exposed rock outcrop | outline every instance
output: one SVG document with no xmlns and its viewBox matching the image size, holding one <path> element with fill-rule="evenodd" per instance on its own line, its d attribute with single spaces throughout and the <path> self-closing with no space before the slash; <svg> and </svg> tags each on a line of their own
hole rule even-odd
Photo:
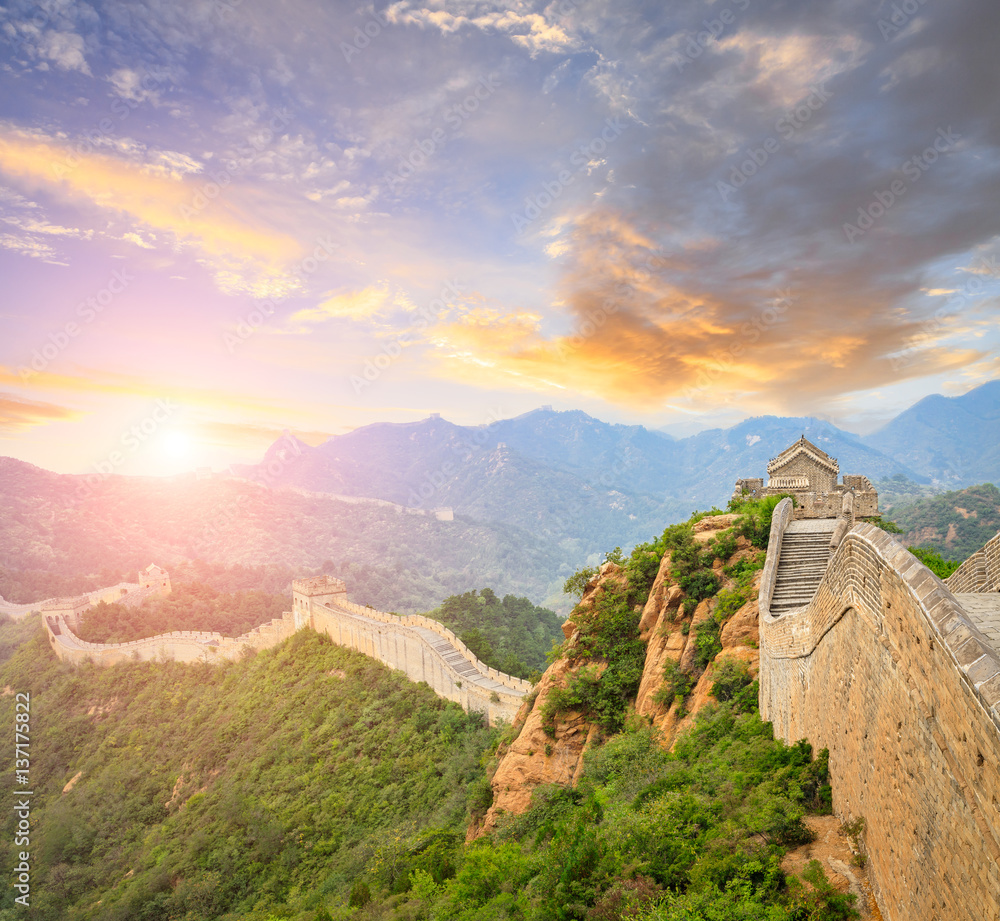
<svg viewBox="0 0 1000 921">
<path fill-rule="evenodd" d="M 639 634 L 647 644 L 644 668 L 634 709 L 660 731 L 664 744 L 671 747 L 679 731 L 690 725 L 699 709 L 711 700 L 712 679 L 718 662 L 727 657 L 747 662 L 753 675 L 758 668 L 756 580 L 752 598 L 725 624 L 720 637 L 723 649 L 715 663 L 699 674 L 696 661 L 697 625 L 711 619 L 716 599 L 702 600 L 690 616 L 683 613 L 684 593 L 672 576 L 672 555 L 668 552 L 662 560 L 640 615 Z M 584 751 L 598 739 L 599 729 L 579 712 L 559 713 L 553 732 L 544 729 L 542 711 L 554 688 L 564 687 L 577 668 L 571 652 L 581 637 L 573 615 L 563 624 L 567 654 L 548 668 L 536 687 L 536 693 L 524 703 L 513 725 L 518 737 L 499 752 L 499 761 L 492 779 L 493 801 L 481 825 L 470 829 L 470 838 L 494 830 L 502 815 L 526 812 L 536 787 L 548 784 L 575 784 L 582 772 Z M 664 667 L 672 661 L 698 681 L 682 707 L 672 700 L 657 702 L 657 694 L 664 682 Z M 609 585 L 624 587 L 626 578 L 623 568 L 609 562 L 604 564 L 595 578 L 588 583 L 574 615 L 589 611 Z M 733 525 L 737 515 L 719 515 L 706 518 L 695 524 L 694 539 L 703 545 Z M 735 552 L 728 563 L 753 556 L 758 552 L 743 538 L 737 538 Z M 716 572 L 724 586 L 732 588 L 732 580 L 724 575 L 722 561 L 717 561 Z"/>
<path fill-rule="evenodd" d="M 557 714 L 552 734 L 543 728 L 543 709 L 553 689 L 564 687 L 577 668 L 572 662 L 572 650 L 579 637 L 579 631 L 571 616 L 563 625 L 567 653 L 548 668 L 517 714 L 513 727 L 518 733 L 516 739 L 499 753 L 499 762 L 491 781 L 493 801 L 480 826 L 469 830 L 472 837 L 492 831 L 503 814 L 522 814 L 529 807 L 535 788 L 549 784 L 573 785 L 579 778 L 583 767 L 583 754 L 597 737 L 598 729 L 581 714 L 572 711 Z M 589 582 L 574 612 L 589 610 L 608 584 L 625 586 L 626 578 L 622 567 L 606 561 L 596 577 Z"/>
<path fill-rule="evenodd" d="M 583 765 L 583 754 L 596 737 L 597 728 L 581 714 L 574 712 L 560 713 L 556 719 L 554 736 L 543 729 L 542 708 L 552 688 L 564 686 L 569 675 L 574 670 L 565 659 L 560 659 L 549 668 L 539 682 L 537 699 L 523 705 L 524 718 L 518 736 L 503 753 L 492 780 L 493 802 L 485 817 L 482 831 L 491 832 L 502 814 L 518 815 L 526 811 L 536 788 L 548 784 L 572 785 L 579 779 Z"/>
</svg>

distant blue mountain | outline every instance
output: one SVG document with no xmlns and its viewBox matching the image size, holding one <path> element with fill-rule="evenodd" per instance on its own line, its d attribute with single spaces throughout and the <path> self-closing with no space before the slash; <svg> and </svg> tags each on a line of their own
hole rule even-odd
<svg viewBox="0 0 1000 921">
<path fill-rule="evenodd" d="M 928 396 L 906 410 L 882 428 L 863 439 L 865 443 L 934 481 L 949 487 L 962 487 L 987 482 L 1000 482 L 1000 381 L 991 381 L 959 397 Z"/>
<path fill-rule="evenodd" d="M 842 472 L 866 474 L 874 480 L 899 474 L 922 481 L 921 473 L 832 424 L 812 418 L 755 417 L 727 429 L 715 429 L 679 440 L 637 425 L 608 424 L 579 411 L 555 411 L 545 408 L 480 427 L 458 426 L 436 416 L 413 423 L 377 423 L 332 438 L 315 449 L 300 443 L 290 457 L 287 441 L 275 443 L 260 466 L 234 467 L 235 473 L 251 477 L 269 466 L 280 471 L 270 482 L 326 493 L 373 497 L 410 506 L 448 506 L 477 520 L 506 523 L 594 549 L 646 540 L 668 523 L 685 517 L 696 507 L 724 506 L 738 476 L 765 476 L 767 461 L 804 434 L 839 460 Z M 287 455 L 280 464 L 274 463 L 279 450 Z"/>
</svg>

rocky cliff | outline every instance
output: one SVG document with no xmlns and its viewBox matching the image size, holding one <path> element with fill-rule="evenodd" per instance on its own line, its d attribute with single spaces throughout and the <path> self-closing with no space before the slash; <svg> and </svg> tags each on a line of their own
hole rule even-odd
<svg viewBox="0 0 1000 921">
<path fill-rule="evenodd" d="M 744 591 L 750 596 L 721 626 L 721 650 L 705 668 L 698 663 L 698 625 L 712 619 L 725 591 L 735 589 L 735 580 L 725 572 L 728 567 L 759 554 L 744 537 L 735 538 L 735 551 L 723 559 L 716 559 L 713 568 L 723 594 L 693 604 L 675 578 L 671 551 L 664 553 L 644 605 L 637 606 L 639 637 L 647 644 L 642 676 L 632 710 L 634 715 L 659 729 L 663 746 L 669 747 L 711 697 L 714 676 L 725 659 L 744 661 L 755 677 L 758 665 L 757 634 L 759 570 Z M 563 627 L 566 638 L 562 656 L 549 667 L 522 706 L 512 727 L 513 741 L 501 746 L 492 779 L 493 801 L 482 823 L 470 830 L 470 836 L 491 832 L 503 814 L 519 815 L 528 809 L 535 789 L 546 784 L 574 785 L 582 773 L 585 751 L 603 739 L 599 724 L 582 711 L 558 711 L 553 722 L 546 722 L 546 704 L 559 689 L 565 689 L 576 671 L 596 665 L 578 656 L 581 636 L 579 625 L 607 590 L 624 588 L 627 574 L 617 564 L 607 561 L 586 588 L 582 598 Z M 694 525 L 694 541 L 707 547 L 735 524 L 736 515 L 715 515 L 703 519 Z M 675 662 L 690 693 L 679 695 L 663 694 L 665 669 Z"/>
</svg>

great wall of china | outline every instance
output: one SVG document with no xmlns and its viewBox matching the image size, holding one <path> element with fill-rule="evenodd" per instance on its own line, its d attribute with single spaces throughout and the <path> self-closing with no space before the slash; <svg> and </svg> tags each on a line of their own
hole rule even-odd
<svg viewBox="0 0 1000 921">
<path fill-rule="evenodd" d="M 773 723 L 775 735 L 789 743 L 807 737 L 816 749 L 829 748 L 835 813 L 844 820 L 863 819 L 868 873 L 886 921 L 998 921 L 1000 917 L 1000 591 L 1000 534 L 943 583 L 888 533 L 870 524 L 854 521 L 850 507 L 824 530 L 817 522 L 792 520 L 792 500 L 784 498 L 775 511 L 760 596 L 760 706 L 762 718 Z M 809 565 L 820 570 L 805 602 L 809 592 Z M 773 604 L 783 584 L 785 601 Z"/>
<path fill-rule="evenodd" d="M 436 621 L 418 615 L 396 616 L 349 602 L 344 583 L 329 576 L 293 581 L 293 610 L 237 638 L 227 638 L 217 633 L 188 631 L 169 633 L 121 644 L 88 643 L 76 635 L 79 619 L 90 603 L 88 598 L 54 600 L 41 612 L 51 648 L 61 660 L 78 663 L 90 660 L 103 666 L 131 660 L 156 661 L 208 662 L 238 659 L 249 651 L 274 647 L 305 626 L 328 635 L 335 643 L 356 650 L 405 673 L 412 681 L 427 683 L 440 697 L 460 703 L 466 709 L 484 713 L 492 725 L 500 720 L 511 721 L 532 684 L 483 665 L 454 633 Z M 109 590 L 92 593 L 104 597 Z"/>
<path fill-rule="evenodd" d="M 759 596 L 760 714 L 788 744 L 803 738 L 829 751 L 835 813 L 844 821 L 862 820 L 869 878 L 886 921 L 1000 921 L 1000 533 L 969 559 L 944 583 L 887 533 L 859 518 L 877 514 L 877 497 L 866 477 L 845 478 L 845 487 L 836 486 L 836 461 L 803 439 L 769 464 L 773 483 L 738 480 L 739 494 L 791 491 L 798 502 L 783 498 L 774 511 Z M 441 696 L 487 714 L 491 721 L 512 719 L 531 685 L 486 667 L 444 626 L 422 617 L 399 617 L 349 603 L 343 582 L 326 576 L 293 582 L 293 611 L 235 640 L 204 633 L 169 634 L 118 646 L 101 646 L 80 641 L 62 612 L 44 617 L 53 650 L 66 661 L 94 660 L 105 664 L 130 659 L 228 660 L 275 644 L 307 626 L 430 685 Z M 818 488 L 813 469 L 832 482 Z"/>
</svg>

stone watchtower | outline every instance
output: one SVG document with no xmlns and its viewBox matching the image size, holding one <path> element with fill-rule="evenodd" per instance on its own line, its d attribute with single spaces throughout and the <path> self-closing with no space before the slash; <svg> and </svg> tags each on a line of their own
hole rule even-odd
<svg viewBox="0 0 1000 921">
<path fill-rule="evenodd" d="M 842 484 L 838 483 L 839 467 L 837 460 L 809 441 L 803 436 L 767 464 L 768 479 L 766 487 L 762 478 L 744 478 L 737 480 L 732 498 L 747 496 L 756 498 L 784 494 L 792 495 L 796 502 L 794 518 L 835 518 L 841 513 L 844 493 L 851 492 L 854 496 L 854 514 L 861 518 L 879 515 L 877 493 L 867 476 L 845 475 Z"/>
<path fill-rule="evenodd" d="M 155 564 L 151 563 L 147 568 L 139 572 L 139 580 L 140 588 L 145 589 L 151 589 L 163 596 L 169 595 L 171 591 L 170 579 L 167 572 Z"/>
<path fill-rule="evenodd" d="M 311 615 L 313 603 L 327 604 L 331 602 L 348 601 L 346 586 L 343 581 L 327 575 L 323 575 L 308 579 L 293 581 L 293 609 L 296 631 L 304 626 L 311 626 Z"/>
<path fill-rule="evenodd" d="M 47 619 L 51 618 L 53 622 L 57 622 L 58 618 L 62 617 L 66 625 L 75 632 L 79 631 L 83 613 L 90 607 L 90 600 L 88 596 L 82 595 L 77 597 L 53 599 L 42 606 L 42 614 Z"/>
</svg>

